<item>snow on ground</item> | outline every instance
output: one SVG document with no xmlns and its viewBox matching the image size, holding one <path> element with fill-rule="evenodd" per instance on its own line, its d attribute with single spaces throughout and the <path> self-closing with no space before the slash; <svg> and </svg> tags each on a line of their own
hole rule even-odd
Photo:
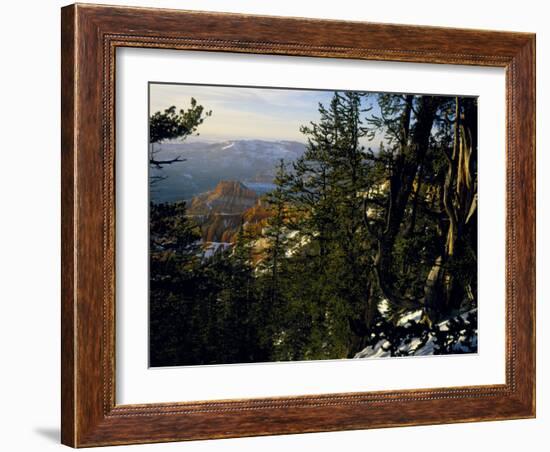
<svg viewBox="0 0 550 452">
<path fill-rule="evenodd" d="M 400 317 L 400 318 L 397 323 L 397 326 L 404 326 L 411 321 L 414 322 L 418 322 L 421 320 L 423 312 L 422 310 L 415 310 L 417 311 L 412 311 L 407 313 Z"/>
<path fill-rule="evenodd" d="M 389 313 L 391 309 L 390 306 L 389 301 L 386 299 L 382 299 L 378 304 L 378 310 L 383 317 L 388 318 Z"/>
<path fill-rule="evenodd" d="M 354 358 L 374 358 L 387 357 L 391 356 L 389 349 L 391 343 L 385 339 L 380 341 L 372 347 L 371 346 L 367 347 L 360 352 L 355 355 Z"/>
<path fill-rule="evenodd" d="M 311 241 L 310 237 L 306 236 L 301 236 L 295 244 L 285 251 L 285 257 L 291 257 L 297 254 Z M 291 240 L 295 240 L 298 236 L 298 231 L 291 231 L 288 233 L 286 233 L 286 237 Z"/>
<path fill-rule="evenodd" d="M 203 250 L 203 258 L 206 259 L 210 258 L 216 254 L 217 252 L 226 250 L 227 249 L 233 245 L 231 243 L 223 242 L 208 242 L 205 246 Z"/>
<path fill-rule="evenodd" d="M 398 348 L 399 352 L 404 356 L 424 356 L 433 355 L 436 349 L 436 339 L 433 333 L 430 333 L 425 343 L 418 337 L 413 338 L 409 341 L 403 340 Z M 375 345 L 367 346 L 353 357 L 358 359 L 387 357 L 391 357 L 391 343 L 385 338 L 378 341 Z M 466 336 L 461 335 L 452 347 L 455 353 L 471 352 L 473 350 L 477 350 L 477 336 L 473 337 L 471 345 L 466 342 L 467 340 Z M 422 316 L 422 310 L 416 310 L 404 314 L 397 322 L 397 326 L 401 326 L 406 327 L 409 322 L 418 322 Z M 439 323 L 436 327 L 441 331 L 448 331 L 450 322 L 459 318 L 466 320 L 470 314 L 476 312 L 476 308 L 469 311 L 465 312 L 454 318 L 448 319 Z M 388 305 L 386 299 L 379 304 L 379 309 L 382 315 L 388 312 Z"/>
<path fill-rule="evenodd" d="M 235 145 L 235 142 L 232 142 L 222 147 L 221 149 L 224 150 L 231 148 Z"/>
</svg>

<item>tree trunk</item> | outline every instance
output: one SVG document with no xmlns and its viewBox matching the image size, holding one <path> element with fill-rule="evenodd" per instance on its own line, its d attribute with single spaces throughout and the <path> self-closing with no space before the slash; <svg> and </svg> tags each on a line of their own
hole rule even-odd
<svg viewBox="0 0 550 452">
<path fill-rule="evenodd" d="M 476 137 L 477 115 L 467 106 L 463 106 L 457 96 L 455 103 L 454 143 L 451 156 L 447 156 L 448 164 L 447 174 L 444 180 L 442 202 L 448 221 L 444 251 L 436 260 L 427 278 L 425 288 L 425 304 L 428 315 L 432 321 L 438 321 L 440 316 L 454 309 L 459 308 L 463 300 L 472 296 L 464 292 L 467 289 L 456 283 L 456 278 L 450 269 L 454 259 L 462 257 L 466 244 L 463 240 L 465 230 L 475 215 L 477 207 L 477 184 L 474 172 L 475 154 L 477 147 Z"/>
<path fill-rule="evenodd" d="M 412 192 L 414 181 L 428 149 L 430 136 L 439 100 L 433 97 L 425 96 L 420 98 L 413 128 L 410 127 L 411 119 L 413 96 L 407 96 L 400 123 L 402 137 L 399 147 L 399 151 L 393 162 L 392 172 L 390 176 L 390 191 L 385 228 L 378 237 L 378 250 L 375 259 L 375 268 L 379 287 L 392 306 L 398 308 L 413 309 L 421 306 L 421 302 L 406 294 L 400 293 L 395 283 L 397 279 L 392 265 L 394 245 L 404 218 L 406 207 Z"/>
</svg>

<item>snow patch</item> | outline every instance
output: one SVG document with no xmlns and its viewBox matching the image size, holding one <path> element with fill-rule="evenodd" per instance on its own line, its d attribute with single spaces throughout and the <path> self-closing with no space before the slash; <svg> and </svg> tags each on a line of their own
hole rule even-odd
<svg viewBox="0 0 550 452">
<path fill-rule="evenodd" d="M 380 341 L 372 347 L 368 347 L 363 350 L 355 355 L 354 358 L 374 358 L 387 357 L 391 356 L 389 349 L 391 345 L 389 341 L 384 339 Z"/>
<path fill-rule="evenodd" d="M 405 326 L 410 322 L 418 322 L 422 319 L 423 311 L 421 310 L 418 310 L 414 311 L 408 312 L 401 316 L 400 318 L 397 322 L 397 326 Z"/>
<path fill-rule="evenodd" d="M 202 256 L 205 260 L 212 257 L 219 252 L 223 252 L 232 246 L 232 244 L 227 242 L 207 242 L 204 247 Z"/>
<path fill-rule="evenodd" d="M 402 340 L 397 348 L 399 355 L 406 356 L 425 356 L 434 355 L 436 348 L 436 337 L 433 332 L 429 332 L 427 337 L 422 338 L 418 337 L 414 337 Z M 374 344 L 366 347 L 355 355 L 354 358 L 358 359 L 388 357 L 391 356 L 391 351 L 392 343 L 384 338 Z M 452 353 L 468 353 L 477 351 L 477 335 L 474 335 L 470 343 L 465 335 L 460 335 L 454 344 L 447 343 L 450 347 Z M 422 317 L 422 310 L 417 310 L 403 314 L 396 324 L 397 326 L 406 327 L 409 322 L 417 323 Z M 448 319 L 437 324 L 437 329 L 441 332 L 445 332 L 449 331 L 451 322 L 458 319 L 467 320 L 469 315 L 475 313 L 478 309 L 472 309 L 453 318 Z M 379 311 L 383 315 L 389 311 L 389 305 L 387 300 L 382 300 L 379 305 Z M 452 335 L 449 340 L 453 340 Z"/>
</svg>

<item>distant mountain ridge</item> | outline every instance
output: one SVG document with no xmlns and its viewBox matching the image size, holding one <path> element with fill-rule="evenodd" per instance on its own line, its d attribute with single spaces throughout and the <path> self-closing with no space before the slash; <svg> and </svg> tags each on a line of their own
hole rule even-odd
<svg viewBox="0 0 550 452">
<path fill-rule="evenodd" d="M 305 145 L 299 142 L 283 140 L 279 141 L 253 140 L 232 140 L 215 142 L 196 140 L 188 142 L 155 145 L 159 152 L 157 159 L 168 160 L 180 156 L 184 161 L 165 166 L 161 169 L 151 168 L 151 175 L 165 178 L 154 184 L 150 192 L 151 201 L 156 203 L 189 200 L 202 193 L 213 190 L 220 180 L 238 181 L 260 194 L 270 190 L 276 167 L 281 159 L 288 163 L 293 162 L 305 153 Z"/>
</svg>

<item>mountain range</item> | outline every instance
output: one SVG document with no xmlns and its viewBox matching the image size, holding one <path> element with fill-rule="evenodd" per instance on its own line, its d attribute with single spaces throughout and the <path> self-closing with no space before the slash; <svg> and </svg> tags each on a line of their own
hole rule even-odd
<svg viewBox="0 0 550 452">
<path fill-rule="evenodd" d="M 168 160 L 180 157 L 185 161 L 163 166 L 161 169 L 151 168 L 151 176 L 162 176 L 162 180 L 156 182 L 151 188 L 150 193 L 151 201 L 156 203 L 189 200 L 198 195 L 215 189 L 219 181 L 238 181 L 258 194 L 262 194 L 272 189 L 275 169 L 282 158 L 287 164 L 299 158 L 305 150 L 305 144 L 293 141 L 235 140 L 216 142 L 195 140 L 190 142 L 155 144 L 155 150 L 159 151 L 156 157 L 160 160 Z"/>
</svg>

